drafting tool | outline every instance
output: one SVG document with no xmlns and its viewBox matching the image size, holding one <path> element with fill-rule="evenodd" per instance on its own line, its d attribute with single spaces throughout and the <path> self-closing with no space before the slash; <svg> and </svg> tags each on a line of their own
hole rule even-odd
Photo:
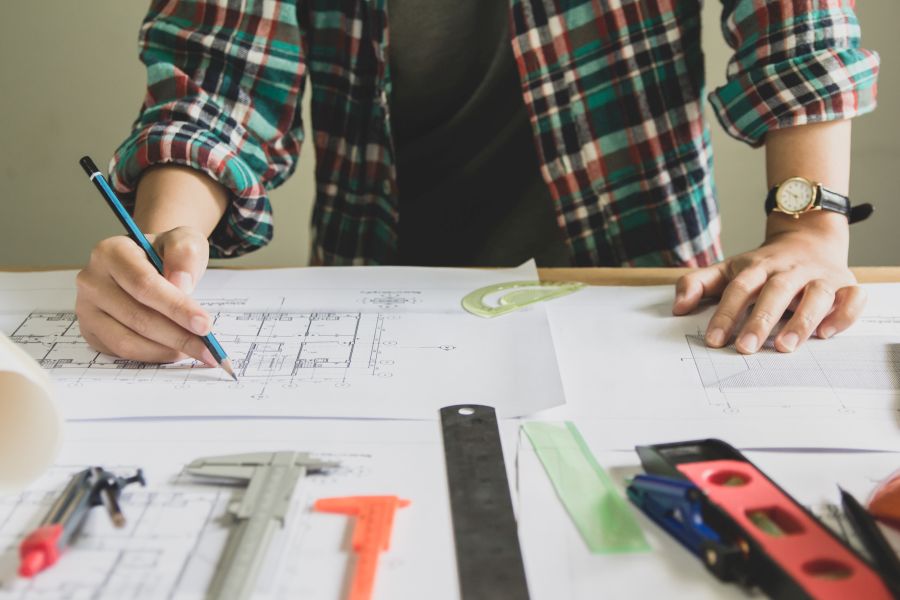
<svg viewBox="0 0 900 600">
<path fill-rule="evenodd" d="M 147 257 L 161 275 L 163 274 L 163 264 L 161 258 L 126 210 L 95 164 L 89 156 L 85 156 L 80 159 L 79 163 L 94 184 L 127 232 L 129 237 L 143 250 Z M 199 337 L 221 368 L 232 377 L 234 381 L 238 381 L 229 358 L 213 334 L 211 332 Z"/>
<path fill-rule="evenodd" d="M 531 304 L 549 300 L 570 294 L 582 288 L 585 284 L 578 282 L 558 282 L 519 281 L 491 285 L 476 290 L 466 295 L 462 301 L 463 308 L 469 313 L 486 318 L 491 318 L 512 312 Z"/>
<path fill-rule="evenodd" d="M 344 514 L 357 517 L 351 543 L 352 549 L 357 555 L 355 566 L 347 600 L 369 600 L 372 596 L 379 554 L 383 551 L 388 550 L 395 512 L 399 509 L 409 505 L 411 501 L 392 496 L 357 496 L 353 497 L 324 498 L 316 501 L 314 507 L 316 511 Z"/>
<path fill-rule="evenodd" d="M 813 598 L 826 600 L 850 598 L 887 599 L 894 597 L 888 585 L 865 560 L 735 449 L 722 441 L 710 439 L 697 441 L 636 447 L 647 474 L 635 477 L 628 490 L 630 499 L 653 520 L 700 558 L 712 573 L 724 581 L 734 581 L 748 587 L 757 586 L 770 597 L 778 599 Z"/>
<path fill-rule="evenodd" d="M 207 595 L 209 599 L 234 600 L 250 598 L 272 537 L 277 529 L 283 527 L 297 481 L 308 473 L 337 467 L 339 463 L 319 460 L 305 453 L 289 451 L 252 453 L 203 458 L 191 462 L 184 470 L 191 475 L 214 479 L 236 479 L 249 483 L 242 497 L 229 506 L 228 512 L 234 523 Z"/>
<path fill-rule="evenodd" d="M 875 520 L 853 496 L 844 490 L 840 489 L 842 505 L 845 515 L 862 543 L 872 562 L 895 592 L 900 591 L 900 561 L 892 548 L 879 529 Z"/>
<path fill-rule="evenodd" d="M 126 521 L 119 504 L 120 493 L 129 484 L 136 483 L 145 484 L 142 470 L 138 469 L 135 475 L 128 477 L 120 477 L 100 467 L 91 467 L 75 474 L 53 504 L 38 528 L 27 536 L 20 544 L 20 563 L 19 574 L 25 577 L 31 577 L 56 563 L 60 554 L 70 543 L 73 535 L 80 529 L 87 517 L 91 508 L 102 505 L 106 508 L 114 526 L 121 529 Z"/>
<path fill-rule="evenodd" d="M 492 407 L 476 405 L 456 405 L 442 408 L 440 412 L 460 589 L 462 600 L 523 600 L 529 597 L 524 568 L 495 412 Z"/>
<path fill-rule="evenodd" d="M 552 483 L 555 490 L 588 547 L 592 553 L 647 552 L 651 550 L 635 517 L 633 508 L 623 499 L 612 480 L 594 457 L 575 425 L 571 422 L 559 423 L 532 421 L 523 424 L 522 429 L 526 434 Z"/>
</svg>

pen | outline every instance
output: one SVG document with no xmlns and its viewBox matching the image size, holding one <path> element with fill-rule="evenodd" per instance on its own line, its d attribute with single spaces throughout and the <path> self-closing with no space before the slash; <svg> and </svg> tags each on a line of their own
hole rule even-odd
<svg viewBox="0 0 900 600">
<path fill-rule="evenodd" d="M 91 467 L 75 474 L 53 504 L 38 528 L 24 538 L 20 546 L 20 562 L 19 574 L 25 577 L 31 577 L 56 563 L 61 553 L 70 543 L 72 537 L 82 526 L 91 508 L 102 504 L 106 507 L 114 526 L 121 529 L 125 524 L 125 519 L 118 502 L 122 489 L 132 483 L 146 484 L 141 470 L 139 468 L 134 476 L 126 478 L 120 477 L 99 467 Z"/>
<path fill-rule="evenodd" d="M 142 248 L 150 261 L 161 275 L 163 274 L 163 264 L 161 258 L 128 213 L 90 157 L 85 156 L 80 159 L 79 163 L 93 182 L 128 233 L 129 237 Z M 201 336 L 201 340 L 217 362 L 234 380 L 238 381 L 233 369 L 231 362 L 224 350 L 211 332 L 205 336 Z"/>
<path fill-rule="evenodd" d="M 900 561 L 879 529 L 875 520 L 853 496 L 839 487 L 843 511 L 871 557 L 872 561 L 887 584 L 891 587 L 896 595 L 900 591 Z"/>
</svg>

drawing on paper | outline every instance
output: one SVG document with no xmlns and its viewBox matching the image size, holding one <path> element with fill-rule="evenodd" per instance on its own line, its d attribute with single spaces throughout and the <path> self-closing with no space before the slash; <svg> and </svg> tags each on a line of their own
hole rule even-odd
<svg viewBox="0 0 900 600">
<path fill-rule="evenodd" d="M 686 339 L 695 365 L 704 387 L 725 390 L 737 390 L 753 388 L 818 388 L 887 391 L 900 390 L 900 347 L 895 336 L 839 336 L 827 341 L 813 339 L 802 345 L 794 353 L 779 353 L 768 341 L 760 351 L 752 355 L 742 355 L 731 349 L 710 349 L 701 335 L 687 335 Z"/>
<path fill-rule="evenodd" d="M 215 520 L 224 512 L 231 494 L 227 488 L 207 491 L 174 491 L 128 490 L 123 493 L 122 502 L 126 509 L 126 526 L 116 530 L 102 507 L 92 511 L 78 536 L 77 549 L 66 552 L 60 565 L 33 579 L 13 578 L 6 572 L 0 589 L 0 600 L 37 596 L 51 598 L 167 598 L 181 586 L 187 564 L 197 550 L 221 534 L 215 531 Z M 57 467 L 51 468 L 38 485 L 20 494 L 0 496 L 0 543 L 4 565 L 17 564 L 18 545 L 24 533 L 34 528 L 55 500 L 55 496 L 71 475 L 85 467 Z M 117 472 L 133 471 L 134 467 L 114 467 Z"/>
<path fill-rule="evenodd" d="M 385 338 L 386 322 L 399 316 L 362 312 L 329 313 L 325 312 L 226 312 L 212 312 L 216 337 L 227 349 L 242 386 L 257 386 L 255 398 L 265 397 L 265 386 L 274 383 L 289 387 L 307 383 L 330 383 L 339 387 L 349 386 L 356 377 L 391 377 L 395 358 L 385 355 L 393 347 L 398 347 L 398 340 Z M 33 312 L 13 331 L 11 338 L 52 374 L 54 379 L 66 383 L 80 383 L 97 380 L 144 383 L 165 382 L 185 386 L 216 381 L 208 369 L 193 360 L 161 365 L 121 359 L 95 352 L 81 336 L 75 314 L 70 312 Z M 435 344 L 434 350 L 452 351 L 454 346 Z"/>
</svg>

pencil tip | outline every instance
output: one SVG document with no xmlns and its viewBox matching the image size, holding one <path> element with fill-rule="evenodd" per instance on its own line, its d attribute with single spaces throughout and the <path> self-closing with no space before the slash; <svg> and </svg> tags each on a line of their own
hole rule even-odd
<svg viewBox="0 0 900 600">
<path fill-rule="evenodd" d="M 232 366 L 230 359 L 226 359 L 221 362 L 220 365 L 231 377 L 235 382 L 238 382 L 238 378 L 237 378 Z"/>
</svg>

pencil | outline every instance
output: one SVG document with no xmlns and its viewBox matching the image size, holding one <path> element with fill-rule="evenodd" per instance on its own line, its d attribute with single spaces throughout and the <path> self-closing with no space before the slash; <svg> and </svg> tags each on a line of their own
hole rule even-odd
<svg viewBox="0 0 900 600">
<path fill-rule="evenodd" d="M 150 261 L 161 275 L 163 274 L 163 264 L 161 258 L 128 213 L 90 157 L 85 155 L 79 162 L 82 167 L 126 230 L 130 238 L 142 248 Z M 231 362 L 224 350 L 211 332 L 200 338 L 220 367 L 236 381 L 238 381 Z"/>
</svg>

